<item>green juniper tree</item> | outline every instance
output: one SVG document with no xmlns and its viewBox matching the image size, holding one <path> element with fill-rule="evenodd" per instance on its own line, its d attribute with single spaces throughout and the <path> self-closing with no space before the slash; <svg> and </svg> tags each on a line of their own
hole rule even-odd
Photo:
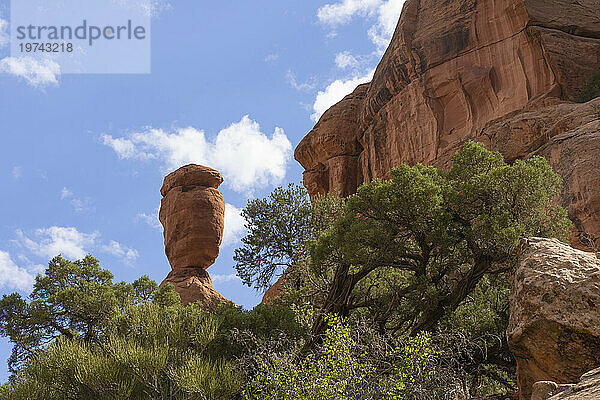
<svg viewBox="0 0 600 400">
<path fill-rule="evenodd" d="M 113 276 L 110 272 L 101 268 L 97 260 L 90 256 L 78 261 L 71 262 L 59 256 L 51 260 L 45 274 L 38 276 L 28 302 L 17 293 L 5 296 L 0 301 L 0 334 L 10 339 L 14 345 L 12 355 L 9 361 L 9 367 L 14 371 L 38 351 L 60 337 L 79 340 L 90 343 L 98 341 L 98 336 L 101 330 L 118 310 L 122 310 L 129 305 L 149 302 L 158 286 L 145 276 L 132 284 L 112 283 Z"/>
<path fill-rule="evenodd" d="M 230 365 L 207 355 L 208 348 L 218 332 L 219 318 L 193 305 L 183 307 L 171 284 L 159 289 L 154 281 L 143 277 L 131 284 L 112 282 L 112 273 L 100 268 L 97 260 L 90 256 L 79 261 L 71 262 L 59 256 L 51 261 L 45 275 L 38 276 L 29 302 L 17 294 L 6 296 L 0 301 L 0 334 L 8 337 L 14 344 L 11 360 L 12 378 L 0 390 L 0 397 L 8 400 L 45 399 L 49 400 L 78 399 L 227 399 L 240 392 L 239 376 Z"/>
<path fill-rule="evenodd" d="M 323 314 L 336 314 L 344 317 L 354 310 L 368 310 L 375 324 L 386 330 L 415 333 L 434 329 L 445 316 L 455 311 L 473 291 L 484 276 L 507 273 L 514 267 L 516 252 L 522 238 L 530 236 L 551 236 L 567 240 L 571 225 L 565 210 L 552 202 L 561 191 L 561 178 L 554 173 L 545 159 L 537 157 L 507 165 L 501 154 L 488 151 L 480 144 L 469 142 L 455 155 L 450 172 L 420 165 L 412 167 L 405 165 L 392 170 L 390 181 L 377 180 L 359 188 L 357 194 L 348 198 L 341 218 L 312 242 L 308 272 L 326 281 L 325 291 L 311 293 Z M 313 326 L 313 337 L 317 337 L 326 327 L 325 321 L 318 317 Z"/>
<path fill-rule="evenodd" d="M 282 271 L 290 270 L 309 256 L 307 244 L 308 239 L 329 227 L 340 211 L 342 201 L 334 195 L 330 195 L 316 199 L 316 203 L 311 203 L 307 191 L 302 187 L 295 184 L 290 184 L 286 187 L 276 188 L 267 198 L 250 200 L 242 213 L 249 233 L 242 239 L 242 247 L 235 250 L 234 259 L 236 263 L 235 268 L 245 284 L 260 291 L 266 291 Z"/>
<path fill-rule="evenodd" d="M 312 207 L 304 188 L 291 183 L 287 188 L 276 188 L 267 198 L 251 200 L 242 213 L 247 222 L 248 233 L 242 240 L 243 246 L 235 250 L 234 259 L 236 263 L 235 267 L 243 283 L 258 290 L 266 291 L 272 284 L 274 275 L 290 267 L 305 253 L 304 241 L 311 236 L 311 215 Z"/>
<path fill-rule="evenodd" d="M 378 180 L 362 186 L 354 196 L 335 200 L 333 196 L 313 202 L 311 214 L 303 207 L 306 236 L 298 240 L 290 280 L 302 283 L 297 291 L 288 288 L 285 298 L 309 320 L 310 334 L 304 346 L 304 356 L 318 348 L 328 325 L 324 318 L 328 315 L 367 319 L 379 333 L 402 337 L 429 330 L 445 365 L 452 365 L 459 380 L 466 386 L 473 386 L 480 395 L 498 389 L 498 384 L 507 390 L 513 388 L 515 362 L 508 349 L 505 334 L 508 318 L 508 276 L 515 265 L 517 250 L 522 238 L 530 236 L 546 236 L 567 239 L 571 225 L 565 210 L 554 203 L 561 189 L 561 178 L 553 172 L 545 159 L 537 157 L 507 165 L 501 154 L 488 151 L 480 144 L 469 142 L 454 156 L 452 168 L 448 171 L 420 165 L 399 167 L 390 172 L 391 180 Z M 258 254 L 265 242 L 252 235 L 245 240 L 246 249 Z M 240 259 L 238 267 L 245 268 L 249 280 L 262 269 L 260 263 L 246 264 Z M 272 232 L 269 219 L 260 219 L 261 232 Z M 284 207 L 272 207 L 272 220 L 279 221 L 287 217 L 277 215 Z M 291 202 L 285 212 L 300 212 Z M 254 225 L 253 213 L 247 213 L 248 225 Z"/>
</svg>

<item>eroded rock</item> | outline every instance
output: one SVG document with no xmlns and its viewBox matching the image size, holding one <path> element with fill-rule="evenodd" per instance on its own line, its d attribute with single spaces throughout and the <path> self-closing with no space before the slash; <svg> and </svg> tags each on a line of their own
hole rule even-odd
<svg viewBox="0 0 600 400">
<path fill-rule="evenodd" d="M 447 168 L 453 155 L 469 139 L 477 140 L 503 153 L 509 161 L 537 152 L 544 155 L 561 152 L 556 148 L 538 151 L 556 136 L 585 129 L 588 133 L 598 129 L 592 122 L 600 120 L 599 100 L 583 106 L 569 102 L 590 75 L 600 69 L 600 0 L 505 0 L 487 1 L 465 0 L 407 0 L 394 36 L 375 73 L 372 83 L 359 86 L 356 91 L 331 108 L 297 147 L 294 157 L 305 167 L 304 182 L 311 196 L 335 191 L 343 195 L 353 194 L 360 184 L 379 178 L 386 178 L 390 169 L 405 164 L 421 163 Z M 595 219 L 600 213 L 600 185 L 582 188 L 583 181 L 597 182 L 600 170 L 590 163 L 581 167 L 554 157 L 553 163 L 568 183 L 562 201 L 579 228 L 574 237 L 588 236 L 588 241 L 600 246 L 600 233 Z M 581 155 L 589 160 L 597 158 L 591 149 Z M 581 149 L 580 144 L 570 144 L 562 150 Z"/>
<path fill-rule="evenodd" d="M 207 271 L 201 268 L 184 268 L 174 270 L 170 273 L 162 284 L 169 283 L 173 284 L 176 292 L 180 295 L 182 304 L 186 305 L 192 303 L 200 303 L 204 308 L 214 309 L 220 302 L 230 302 L 212 287 L 212 281 Z"/>
<path fill-rule="evenodd" d="M 531 398 L 533 384 L 540 381 L 548 381 L 566 384 L 576 382 L 583 373 L 600 366 L 600 261 L 595 254 L 577 250 L 555 239 L 531 238 L 524 245 L 513 281 L 510 299 L 511 314 L 507 334 L 510 347 L 517 361 L 517 373 L 521 399 L 526 400 Z"/>
<path fill-rule="evenodd" d="M 600 399 L 600 367 L 587 373 L 582 376 L 579 383 L 566 387 L 558 393 L 548 399 L 549 400 L 596 400 Z"/>
<path fill-rule="evenodd" d="M 531 400 L 547 400 L 554 395 L 562 392 L 575 385 L 570 384 L 558 384 L 554 382 L 546 381 L 540 381 L 542 382 L 537 382 L 533 385 L 532 392 Z"/>
<path fill-rule="evenodd" d="M 187 165 L 168 175 L 161 191 L 163 197 L 159 214 L 159 218 L 164 228 L 165 247 L 167 256 L 173 269 L 192 267 L 198 267 L 206 269 L 214 263 L 219 254 L 219 249 L 222 241 L 224 226 L 225 203 L 222 195 L 217 189 L 223 179 L 217 171 L 202 166 L 192 165 Z"/>
<path fill-rule="evenodd" d="M 179 294 L 184 305 L 197 302 L 211 308 L 223 301 L 228 301 L 214 289 L 209 275 L 206 271 L 217 259 L 224 232 L 224 222 L 225 204 L 222 194 L 217 189 L 224 180 L 218 171 L 204 166 L 189 164 L 166 176 L 161 192 L 163 197 L 159 214 L 159 218 L 164 228 L 165 252 L 173 270 L 161 285 L 172 283 Z"/>
<path fill-rule="evenodd" d="M 593 103 L 599 107 L 595 120 L 582 124 L 578 127 L 556 136 L 534 153 L 546 157 L 555 171 L 562 176 L 564 185 L 561 197 L 561 203 L 567 210 L 571 219 L 574 223 L 575 229 L 571 242 L 575 247 L 596 249 L 600 248 L 600 97 Z"/>
</svg>

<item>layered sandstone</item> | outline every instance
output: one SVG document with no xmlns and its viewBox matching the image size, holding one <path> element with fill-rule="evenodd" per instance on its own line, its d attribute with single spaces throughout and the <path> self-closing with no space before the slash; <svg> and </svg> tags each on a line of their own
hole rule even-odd
<svg viewBox="0 0 600 400">
<path fill-rule="evenodd" d="M 598 310 L 600 303 L 600 259 L 593 253 L 588 253 L 574 249 L 555 239 L 531 238 L 524 244 L 513 282 L 510 298 L 510 319 L 507 334 L 510 347 L 517 361 L 517 373 L 521 399 L 530 400 L 534 383 L 541 381 L 550 381 L 565 384 L 576 382 L 583 373 L 600 366 L 600 317 Z"/>
<path fill-rule="evenodd" d="M 224 226 L 225 203 L 222 194 L 217 190 L 223 179 L 218 171 L 206 167 L 195 165 L 187 165 L 168 175 L 165 179 L 161 192 L 163 196 L 159 214 L 159 218 L 164 228 L 165 248 L 167 257 L 173 269 L 192 267 L 208 268 L 216 261 L 223 236 Z"/>
<path fill-rule="evenodd" d="M 597 107 L 595 119 L 589 122 L 582 121 L 581 125 L 562 134 L 555 136 L 535 152 L 547 158 L 555 171 L 563 177 L 564 185 L 561 200 L 575 225 L 575 233 L 571 241 L 575 247 L 585 247 L 597 250 L 600 245 L 600 97 L 593 102 Z M 583 105 L 580 109 L 580 115 L 585 115 Z"/>
<path fill-rule="evenodd" d="M 166 177 L 160 193 L 163 197 L 159 214 L 160 221 L 164 228 L 165 251 L 172 268 L 171 272 L 162 284 L 171 282 L 180 295 L 183 304 L 200 302 L 206 306 L 211 307 L 226 299 L 213 289 L 210 277 L 206 271 L 217 259 L 223 236 L 225 205 L 223 197 L 218 188 L 223 181 L 221 174 L 217 171 L 207 167 L 192 164 L 180 168 Z"/>
<path fill-rule="evenodd" d="M 172 270 L 163 283 L 168 282 L 174 285 L 176 291 L 180 296 L 182 304 L 186 305 L 192 303 L 199 303 L 207 308 L 212 309 L 220 303 L 229 301 L 214 289 L 212 285 L 212 281 L 207 271 L 202 268 L 184 268 Z"/>
<path fill-rule="evenodd" d="M 305 167 L 304 182 L 311 195 L 335 192 L 345 195 L 353 193 L 359 185 L 375 178 L 385 178 L 389 170 L 404 163 L 423 163 L 447 168 L 453 154 L 469 139 L 485 142 L 491 149 L 501 151 L 509 161 L 533 154 L 556 155 L 551 161 L 568 183 L 562 199 L 578 229 L 574 236 L 584 242 L 595 242 L 600 245 L 600 226 L 596 223 L 600 209 L 600 186 L 584 185 L 586 181 L 598 182 L 600 170 L 596 167 L 598 136 L 582 138 L 583 132 L 596 133 L 600 114 L 598 101 L 582 105 L 569 102 L 589 76 L 600 68 L 600 0 L 447 0 L 407 0 L 394 36 L 370 84 L 361 85 L 350 95 L 327 111 L 296 149 L 295 158 Z M 578 149 L 578 156 L 589 160 L 574 167 L 557 155 Z M 568 139 L 552 139 L 560 135 Z"/>
</svg>

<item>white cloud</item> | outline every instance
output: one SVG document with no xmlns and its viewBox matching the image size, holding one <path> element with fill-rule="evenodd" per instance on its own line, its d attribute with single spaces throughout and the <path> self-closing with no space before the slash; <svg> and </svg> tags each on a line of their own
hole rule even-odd
<svg viewBox="0 0 600 400">
<path fill-rule="evenodd" d="M 73 192 L 65 187 L 65 188 L 62 189 L 61 194 L 61 200 L 63 200 L 73 196 Z"/>
<path fill-rule="evenodd" d="M 139 255 L 137 250 L 130 248 L 112 240 L 105 244 L 100 241 L 100 235 L 98 232 L 88 233 L 83 233 L 73 227 L 61 227 L 54 226 L 47 228 L 41 228 L 36 230 L 31 234 L 26 234 L 20 230 L 17 231 L 17 244 L 25 248 L 34 254 L 46 260 L 52 259 L 60 254 L 68 259 L 75 260 L 84 258 L 87 254 L 91 254 L 96 251 L 111 255 L 122 260 L 123 262 L 130 263 L 136 260 Z"/>
<path fill-rule="evenodd" d="M 168 0 L 113 0 L 123 7 L 127 7 L 140 9 L 149 17 L 156 17 L 163 12 L 172 9 L 172 6 Z"/>
<path fill-rule="evenodd" d="M 334 4 L 327 4 L 319 9 L 317 15 L 320 21 L 320 22 L 334 26 L 348 23 L 355 15 L 359 15 L 363 16 L 367 15 L 371 15 L 381 6 L 382 0 L 342 0 L 341 2 Z"/>
<path fill-rule="evenodd" d="M 386 48 L 393 34 L 399 18 L 405 0 L 342 0 L 333 4 L 327 4 L 318 10 L 317 15 L 320 22 L 334 28 L 348 23 L 356 16 L 364 17 L 374 19 L 374 23 L 368 31 L 369 36 L 371 40 L 376 46 L 379 54 Z"/>
<path fill-rule="evenodd" d="M 264 60 L 265 62 L 270 63 L 276 62 L 279 58 L 279 55 L 277 54 L 270 54 L 266 56 Z"/>
<path fill-rule="evenodd" d="M 295 74 L 289 69 L 286 75 L 286 78 L 291 87 L 299 91 L 309 91 L 314 90 L 316 86 L 316 82 L 314 78 L 312 78 L 305 82 L 298 82 Z"/>
<path fill-rule="evenodd" d="M 160 224 L 159 215 L 159 208 L 157 208 L 153 214 L 142 213 L 138 213 L 136 217 L 137 222 L 142 222 L 154 229 L 162 231 L 163 228 L 161 222 Z"/>
<path fill-rule="evenodd" d="M 177 129 L 173 132 L 150 128 L 143 132 L 135 133 L 126 138 L 114 138 L 105 134 L 102 138 L 103 143 L 113 149 L 121 159 L 152 159 L 162 160 L 165 170 L 172 170 L 189 163 L 198 163 L 218 169 L 224 176 L 227 185 L 239 192 L 251 192 L 253 188 L 279 183 L 285 176 L 287 164 L 290 160 L 292 147 L 283 129 L 277 127 L 270 138 L 261 132 L 259 124 L 245 115 L 241 120 L 220 131 L 213 141 L 207 141 L 204 131 L 190 127 Z"/>
<path fill-rule="evenodd" d="M 335 62 L 337 67 L 341 69 L 352 68 L 356 68 L 362 63 L 348 51 L 345 51 L 340 53 L 336 54 Z"/>
<path fill-rule="evenodd" d="M 389 44 L 398 22 L 402 9 L 405 0 L 390 0 L 385 2 L 379 7 L 377 23 L 370 28 L 368 33 L 371 40 L 377 47 L 379 53 L 382 53 Z"/>
<path fill-rule="evenodd" d="M 232 281 L 240 280 L 240 278 L 235 274 L 230 274 L 228 275 L 211 275 L 211 279 L 213 283 L 224 283 Z"/>
<path fill-rule="evenodd" d="M 144 160 L 154 158 L 152 154 L 141 152 L 133 141 L 128 139 L 122 138 L 114 138 L 109 135 L 104 135 L 102 138 L 104 144 L 112 148 L 117 154 L 121 159 L 139 159 Z M 151 132 L 155 132 L 152 129 Z"/>
<path fill-rule="evenodd" d="M 76 197 L 73 192 L 69 189 L 65 187 L 61 191 L 61 200 L 68 200 L 71 205 L 77 213 L 81 213 L 85 211 L 89 211 L 93 209 L 90 198 L 84 198 L 84 199 Z"/>
<path fill-rule="evenodd" d="M 323 91 L 319 91 L 313 106 L 314 113 L 310 117 L 316 122 L 326 110 L 343 99 L 347 95 L 353 92 L 358 85 L 371 81 L 375 70 L 372 70 L 365 75 L 352 78 L 345 80 L 337 80 L 333 82 Z"/>
<path fill-rule="evenodd" d="M 87 200 L 83 200 L 78 198 L 74 198 L 72 199 L 71 200 L 71 204 L 77 213 L 81 213 L 85 211 L 89 208 L 89 203 Z"/>
<path fill-rule="evenodd" d="M 9 253 L 0 250 L 0 288 L 13 289 L 20 290 L 26 292 L 31 292 L 35 278 L 33 274 L 26 269 L 19 267 L 12 259 Z"/>
<path fill-rule="evenodd" d="M 137 2 L 142 8 L 149 17 L 155 17 L 159 15 L 159 14 L 172 8 L 172 6 L 169 1 L 163 0 L 137 0 Z"/>
<path fill-rule="evenodd" d="M 242 210 L 237 208 L 230 204 L 226 204 L 225 209 L 224 233 L 223 240 L 223 246 L 233 245 L 237 243 L 241 238 L 244 234 L 246 230 L 245 226 L 246 222 L 245 218 L 242 215 Z"/>
<path fill-rule="evenodd" d="M 28 84 L 36 88 L 43 88 L 47 86 L 57 86 L 60 73 L 60 65 L 50 59 L 38 60 L 29 56 L 26 57 L 7 57 L 0 60 L 0 73 L 5 73 L 13 75 L 25 80 Z"/>
<path fill-rule="evenodd" d="M 9 42 L 8 26 L 8 22 L 0 17 L 0 48 L 6 46 Z"/>
<path fill-rule="evenodd" d="M 80 259 L 90 253 L 90 249 L 94 246 L 99 235 L 97 232 L 88 234 L 79 232 L 76 228 L 70 227 L 60 227 L 55 226 L 48 228 L 44 228 L 38 229 L 34 232 L 33 239 L 27 236 L 21 231 L 17 231 L 19 242 L 32 252 L 37 255 L 46 259 L 51 259 L 59 254 L 61 254 L 67 258 L 76 259 Z"/>
<path fill-rule="evenodd" d="M 18 180 L 22 177 L 23 169 L 21 166 L 14 166 L 12 170 L 12 176 L 14 180 Z"/>
<path fill-rule="evenodd" d="M 335 62 L 337 67 L 341 69 L 350 69 L 352 73 L 348 77 L 336 80 L 323 90 L 318 92 L 313 107 L 312 119 L 316 122 L 326 110 L 352 92 L 358 85 L 372 80 L 374 69 L 373 63 L 380 58 L 392 37 L 400 15 L 405 0 L 340 0 L 335 3 L 325 5 L 319 9 L 317 14 L 319 21 L 333 29 L 341 25 L 347 24 L 356 16 L 363 17 L 373 21 L 373 25 L 368 29 L 368 34 L 376 49 L 370 54 L 357 56 L 345 51 L 336 54 Z M 337 32 L 333 31 L 327 36 L 329 37 Z"/>
<path fill-rule="evenodd" d="M 123 260 L 130 263 L 136 260 L 139 256 L 138 251 L 125 246 L 113 240 L 111 240 L 108 245 L 103 245 L 102 248 L 105 252 Z"/>
</svg>

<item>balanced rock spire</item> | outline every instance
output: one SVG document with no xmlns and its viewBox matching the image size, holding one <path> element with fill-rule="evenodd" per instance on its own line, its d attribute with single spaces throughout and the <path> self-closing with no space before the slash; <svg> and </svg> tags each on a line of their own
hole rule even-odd
<svg viewBox="0 0 600 400">
<path fill-rule="evenodd" d="M 183 304 L 199 302 L 206 306 L 210 307 L 227 300 L 214 289 L 209 274 L 205 271 L 216 261 L 223 238 L 225 206 L 224 198 L 218 188 L 223 181 L 221 174 L 213 169 L 191 163 L 166 176 L 161 191 L 162 197 L 159 219 L 164 228 L 165 252 L 172 268 L 171 272 L 162 284 L 172 283 L 179 294 Z"/>
</svg>

